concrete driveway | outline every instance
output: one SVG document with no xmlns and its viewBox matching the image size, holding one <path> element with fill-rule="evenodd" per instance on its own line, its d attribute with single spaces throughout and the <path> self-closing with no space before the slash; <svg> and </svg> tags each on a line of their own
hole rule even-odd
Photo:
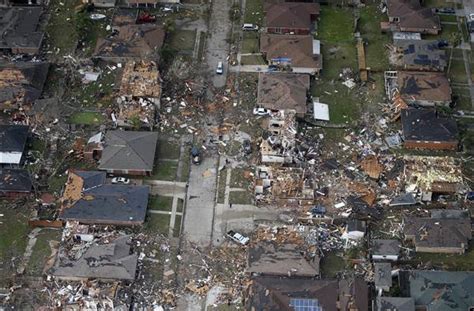
<svg viewBox="0 0 474 311">
<path fill-rule="evenodd" d="M 225 86 L 226 82 L 226 78 L 228 70 L 227 57 L 229 53 L 229 45 L 227 39 L 231 29 L 231 23 L 229 20 L 229 11 L 232 4 L 232 0 L 214 0 L 212 3 L 211 12 L 211 16 L 208 33 L 211 35 L 207 38 L 206 60 L 209 74 L 212 78 L 211 79 L 214 87 L 221 88 Z M 222 61 L 224 65 L 224 71 L 222 75 L 216 74 L 217 63 Z"/>
</svg>

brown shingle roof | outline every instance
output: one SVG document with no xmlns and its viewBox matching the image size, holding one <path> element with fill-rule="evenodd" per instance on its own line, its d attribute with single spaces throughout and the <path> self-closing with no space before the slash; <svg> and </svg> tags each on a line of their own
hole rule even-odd
<svg viewBox="0 0 474 311">
<path fill-rule="evenodd" d="M 321 69 L 321 60 L 320 55 L 313 55 L 313 37 L 310 35 L 292 35 L 262 34 L 260 38 L 260 51 L 265 54 L 266 54 L 267 60 L 278 58 L 290 58 L 293 67 L 303 67 Z"/>
<path fill-rule="evenodd" d="M 319 16 L 320 10 L 319 4 L 315 3 L 284 2 L 286 3 L 267 4 L 265 8 L 266 15 L 265 16 L 265 21 L 266 27 L 296 28 L 301 28 L 310 29 L 311 25 L 311 17 L 316 15 Z"/>
<path fill-rule="evenodd" d="M 296 111 L 296 113 L 306 113 L 307 92 L 310 86 L 310 82 L 309 75 L 303 74 L 279 73 L 259 73 L 258 92 L 258 104 L 268 109 L 277 110 L 292 109 Z"/>
<path fill-rule="evenodd" d="M 428 72 L 418 72 L 398 71 L 397 82 L 400 89 L 400 93 L 403 99 L 414 100 L 419 100 L 449 102 L 451 101 L 451 88 L 448 80 L 444 73 Z"/>
<path fill-rule="evenodd" d="M 438 16 L 434 15 L 431 8 L 423 8 L 421 5 L 419 0 L 387 0 L 387 11 L 389 17 L 398 17 L 399 21 L 398 23 L 400 27 L 405 28 L 412 28 L 435 29 L 441 29 L 440 20 Z"/>
</svg>

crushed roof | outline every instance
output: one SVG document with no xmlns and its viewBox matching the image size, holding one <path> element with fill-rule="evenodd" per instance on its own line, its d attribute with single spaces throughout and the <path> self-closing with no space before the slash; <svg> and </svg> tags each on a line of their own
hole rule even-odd
<svg viewBox="0 0 474 311">
<path fill-rule="evenodd" d="M 404 68 L 405 65 L 415 66 L 421 69 L 437 71 L 443 71 L 447 64 L 447 58 L 445 50 L 440 49 L 440 42 L 433 40 L 395 40 L 394 45 L 397 47 L 396 58 L 391 57 L 390 59 L 394 65 L 400 68 Z"/>
<path fill-rule="evenodd" d="M 160 74 L 158 70 L 157 64 L 153 61 L 139 60 L 141 61 L 130 61 L 126 63 L 122 76 L 119 95 L 130 95 L 136 97 L 147 97 L 160 98 L 161 92 Z"/>
<path fill-rule="evenodd" d="M 438 116 L 435 110 L 427 109 L 409 109 L 411 108 L 401 110 L 401 119 L 403 134 L 405 140 L 430 141 L 435 141 L 456 142 L 458 139 L 458 131 L 456 121 L 453 119 L 443 118 Z"/>
<path fill-rule="evenodd" d="M 383 262 L 381 263 L 374 263 L 374 280 L 375 286 L 387 287 L 391 287 L 392 283 L 391 267 L 390 263 Z"/>
<path fill-rule="evenodd" d="M 400 93 L 403 98 L 410 101 L 413 100 L 431 101 L 450 102 L 452 93 L 449 81 L 448 80 L 444 73 L 438 72 L 421 72 L 399 71 L 397 74 L 397 83 L 400 89 Z"/>
<path fill-rule="evenodd" d="M 154 162 L 158 136 L 157 132 L 123 131 L 108 131 L 105 135 L 105 144 L 101 159 L 100 160 L 99 169 L 104 170 L 139 170 L 152 171 Z"/>
<path fill-rule="evenodd" d="M 257 103 L 261 106 L 273 110 L 293 109 L 298 113 L 306 113 L 307 109 L 307 95 L 310 85 L 310 80 L 309 75 L 305 74 L 277 73 L 260 73 L 258 83 L 258 96 Z"/>
<path fill-rule="evenodd" d="M 0 169 L 0 193 L 5 192 L 22 192 L 29 193 L 32 189 L 32 181 L 30 176 L 27 170 L 21 169 Z"/>
<path fill-rule="evenodd" d="M 411 298 L 399 297 L 377 297 L 377 311 L 385 311 L 389 310 L 404 311 L 415 311 L 415 306 L 414 299 L 410 297 Z"/>
<path fill-rule="evenodd" d="M 266 27 L 296 28 L 310 29 L 312 22 L 312 16 L 320 14 L 320 5 L 316 3 L 282 2 L 284 3 L 279 3 L 267 4 L 265 7 L 265 23 Z"/>
</svg>

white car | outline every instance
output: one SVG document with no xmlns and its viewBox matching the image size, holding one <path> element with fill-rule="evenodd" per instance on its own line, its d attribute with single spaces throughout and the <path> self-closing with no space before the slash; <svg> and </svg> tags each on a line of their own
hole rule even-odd
<svg viewBox="0 0 474 311">
<path fill-rule="evenodd" d="M 470 21 L 474 21 L 474 13 L 470 13 L 469 15 L 469 19 Z"/>
<path fill-rule="evenodd" d="M 257 25 L 252 24 L 248 23 L 244 23 L 246 24 L 243 24 L 242 29 L 244 31 L 258 31 L 258 29 L 259 29 Z"/>
<path fill-rule="evenodd" d="M 114 179 L 113 177 L 111 181 L 112 183 L 113 184 L 126 184 L 124 185 L 130 184 L 130 179 L 123 177 L 114 177 Z"/>
<path fill-rule="evenodd" d="M 254 108 L 253 110 L 253 114 L 256 115 L 262 116 L 266 116 L 270 114 L 270 111 L 268 109 L 264 108 Z"/>
<path fill-rule="evenodd" d="M 223 62 L 218 62 L 217 68 L 216 69 L 216 73 L 219 74 L 223 74 Z"/>
<path fill-rule="evenodd" d="M 242 245 L 246 245 L 249 243 L 250 239 L 249 237 L 244 236 L 241 234 L 231 230 L 227 232 L 227 236 L 235 242 Z"/>
</svg>

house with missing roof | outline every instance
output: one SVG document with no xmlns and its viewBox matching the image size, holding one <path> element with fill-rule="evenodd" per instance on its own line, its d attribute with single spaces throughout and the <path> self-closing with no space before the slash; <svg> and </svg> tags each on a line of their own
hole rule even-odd
<svg viewBox="0 0 474 311">
<path fill-rule="evenodd" d="M 472 231 L 470 218 L 460 217 L 453 218 L 449 217 L 437 217 L 437 215 L 432 215 L 431 218 L 425 217 L 408 217 L 403 219 L 403 232 L 406 240 L 414 244 L 416 252 L 437 253 L 448 253 L 463 254 L 469 245 L 469 241 L 472 239 Z"/>
<path fill-rule="evenodd" d="M 37 6 L 25 7 L 18 7 L 0 8 L 0 32 L 2 35 L 0 39 L 0 50 L 6 52 L 10 52 L 14 54 L 28 54 L 32 55 L 38 53 L 44 37 L 44 33 L 41 29 L 40 21 L 43 10 L 42 7 Z"/>
<path fill-rule="evenodd" d="M 442 72 L 447 66 L 447 58 L 446 51 L 441 48 L 448 44 L 444 41 L 432 40 L 394 40 L 393 46 L 390 50 L 389 60 L 391 65 L 395 68 L 400 70 L 429 71 L 438 71 Z"/>
<path fill-rule="evenodd" d="M 403 297 L 409 297 L 413 299 L 416 310 L 423 310 L 430 311 L 434 310 L 453 311 L 459 311 L 472 310 L 474 303 L 474 272 L 470 271 L 434 271 L 413 270 L 409 271 L 400 271 L 399 276 L 400 289 Z"/>
<path fill-rule="evenodd" d="M 315 39 L 310 35 L 295 35 L 275 34 L 263 33 L 260 37 L 260 51 L 268 64 L 287 66 L 291 68 L 291 72 L 296 73 L 303 73 L 313 75 L 319 74 L 322 68 L 322 56 L 321 52 L 320 41 Z"/>
<path fill-rule="evenodd" d="M 392 286 L 391 264 L 387 262 L 376 262 L 378 263 L 374 263 L 374 284 L 377 292 L 381 294 L 383 291 L 388 292 Z"/>
<path fill-rule="evenodd" d="M 71 258 L 65 251 L 64 246 L 60 247 L 54 266 L 48 272 L 59 280 L 74 281 L 86 281 L 89 279 L 97 279 L 101 281 L 115 281 L 119 280 L 128 281 L 133 281 L 135 278 L 138 260 L 138 255 L 131 252 L 131 237 L 126 235 L 121 235 L 116 237 L 110 238 L 108 242 L 100 241 L 95 241 L 82 246 L 84 251 L 79 258 Z"/>
<path fill-rule="evenodd" d="M 143 224 L 146 214 L 148 202 L 149 190 L 148 186 L 109 184 L 106 183 L 106 173 L 98 171 L 70 171 L 61 201 L 62 204 L 59 217 L 62 221 L 76 221 L 85 224 L 137 225 Z"/>
<path fill-rule="evenodd" d="M 381 23 L 382 30 L 389 31 L 411 32 L 437 35 L 441 30 L 440 17 L 433 13 L 432 8 L 422 6 L 420 0 L 386 0 L 387 14 L 390 21 Z"/>
<path fill-rule="evenodd" d="M 403 144 L 405 148 L 412 149 L 446 150 L 457 150 L 459 142 L 458 137 L 458 130 L 456 121 L 450 118 L 440 117 L 435 110 L 429 109 L 418 109 L 410 108 L 401 110 L 401 119 L 403 138 Z"/>
<path fill-rule="evenodd" d="M 13 198 L 17 198 L 29 195 L 33 189 L 32 181 L 30 175 L 27 170 L 21 169 L 14 169 L 0 168 L 0 197 Z"/>
<path fill-rule="evenodd" d="M 365 311 L 369 309 L 369 292 L 367 284 L 363 279 L 356 277 L 350 277 L 338 280 L 334 279 L 320 279 L 297 277 L 291 277 L 259 276 L 253 278 L 251 284 L 246 291 L 243 303 L 245 310 L 280 310 L 284 311 L 305 310 L 313 310 L 336 311 L 340 310 Z"/>
<path fill-rule="evenodd" d="M 315 28 L 314 26 L 320 14 L 320 7 L 319 3 L 289 2 L 281 2 L 279 3 L 265 3 L 264 10 L 265 17 L 264 18 L 264 29 L 267 33 L 278 34 L 307 35 Z"/>
<path fill-rule="evenodd" d="M 49 64 L 45 62 L 18 62 L 14 63 L 9 63 L 4 65 L 0 65 L 0 109 L 9 111 L 21 108 L 25 105 L 33 105 L 36 100 L 41 96 L 45 82 L 46 81 L 49 69 Z"/>
<path fill-rule="evenodd" d="M 29 133 L 29 127 L 22 125 L 0 125 L 0 167 L 18 167 L 22 162 L 25 149 Z"/>
<path fill-rule="evenodd" d="M 99 137 L 93 136 L 98 138 L 91 141 L 87 148 L 92 157 L 97 158 L 99 163 L 98 168 L 111 174 L 121 175 L 119 174 L 143 176 L 151 175 L 154 167 L 155 155 L 158 139 L 158 132 L 134 131 L 123 131 L 118 130 L 114 131 L 109 131 Z"/>
</svg>

